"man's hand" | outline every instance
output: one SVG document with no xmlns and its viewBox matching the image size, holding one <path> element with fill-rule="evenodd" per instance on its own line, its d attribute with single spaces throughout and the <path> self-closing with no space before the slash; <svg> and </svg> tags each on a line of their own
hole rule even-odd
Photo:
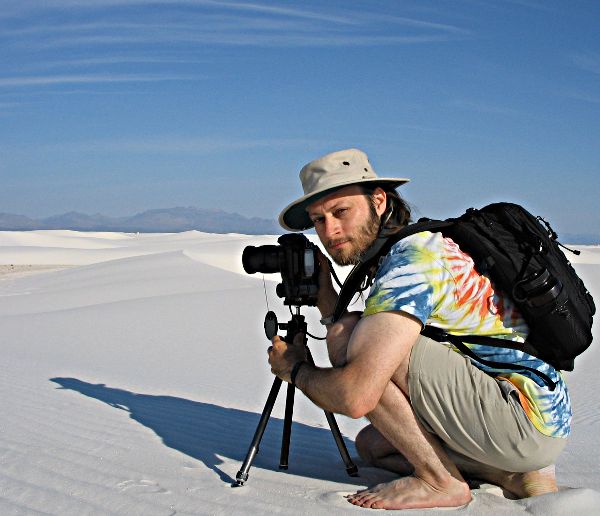
<svg viewBox="0 0 600 516">
<path fill-rule="evenodd" d="M 268 359 L 272 373 L 288 383 L 291 382 L 290 376 L 294 365 L 299 361 L 303 361 L 307 360 L 307 356 L 306 347 L 304 343 L 305 335 L 300 333 L 295 336 L 293 344 L 288 343 L 278 336 L 273 337 L 272 344 L 268 349 Z"/>
<path fill-rule="evenodd" d="M 319 272 L 319 289 L 317 299 L 317 306 L 323 317 L 328 317 L 333 314 L 338 298 L 338 293 L 335 291 L 332 280 L 330 262 L 320 249 L 318 250 Z"/>
</svg>

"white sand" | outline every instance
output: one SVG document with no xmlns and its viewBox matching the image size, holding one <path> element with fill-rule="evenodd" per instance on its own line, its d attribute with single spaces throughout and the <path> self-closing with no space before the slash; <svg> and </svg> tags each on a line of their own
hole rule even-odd
<svg viewBox="0 0 600 516">
<path fill-rule="evenodd" d="M 0 515 L 43 514 L 70 515 L 92 514 L 153 515 L 190 514 L 334 514 L 369 513 L 346 502 L 341 495 L 390 476 L 369 468 L 361 468 L 361 478 L 347 477 L 322 413 L 300 394 L 296 399 L 289 472 L 278 471 L 284 395 L 282 391 L 246 486 L 234 490 L 230 486 L 246 453 L 272 381 L 265 354 L 268 344 L 261 326 L 266 308 L 262 277 L 245 275 L 241 267 L 240 253 L 245 246 L 275 243 L 276 238 L 197 233 L 140 235 L 116 233 L 80 233 L 69 231 L 39 231 L 31 232 L 0 232 L 0 264 L 17 271 L 0 279 L 0 405 Z M 567 374 L 575 411 L 572 437 L 556 468 L 561 493 L 517 501 L 505 499 L 489 486 L 474 491 L 474 500 L 461 514 L 490 514 L 583 515 L 600 513 L 600 398 L 598 394 L 600 355 L 596 343 L 577 362 L 576 372 Z M 585 252 L 572 260 L 596 299 L 600 299 L 600 247 L 579 247 Z M 353 438 L 365 422 L 337 416 L 351 452 L 354 456 Z M 274 293 L 274 277 L 266 280 L 269 306 L 282 322 L 290 316 Z M 304 308 L 310 330 L 321 335 L 316 309 Z M 322 342 L 309 343 L 318 364 L 327 364 Z M 58 267 L 70 268 L 40 272 L 39 267 Z M 428 514 L 432 511 L 407 511 L 411 514 Z"/>
</svg>

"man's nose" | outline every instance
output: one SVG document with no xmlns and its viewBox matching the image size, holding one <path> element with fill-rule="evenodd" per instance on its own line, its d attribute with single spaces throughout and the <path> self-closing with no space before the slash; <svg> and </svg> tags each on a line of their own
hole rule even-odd
<svg viewBox="0 0 600 516">
<path fill-rule="evenodd" d="M 339 233 L 339 222 L 333 217 L 326 217 L 324 223 L 324 235 L 326 238 L 330 238 L 334 236 Z"/>
</svg>

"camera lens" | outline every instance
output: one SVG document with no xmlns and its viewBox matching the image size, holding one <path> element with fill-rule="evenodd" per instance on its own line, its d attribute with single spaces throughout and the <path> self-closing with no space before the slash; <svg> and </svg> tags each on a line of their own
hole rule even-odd
<svg viewBox="0 0 600 516">
<path fill-rule="evenodd" d="M 280 246 L 272 245 L 265 245 L 260 247 L 248 246 L 244 249 L 242 256 L 242 262 L 245 272 L 249 274 L 253 274 L 257 272 L 266 273 L 275 273 L 280 272 L 280 259 L 279 261 Z"/>
</svg>

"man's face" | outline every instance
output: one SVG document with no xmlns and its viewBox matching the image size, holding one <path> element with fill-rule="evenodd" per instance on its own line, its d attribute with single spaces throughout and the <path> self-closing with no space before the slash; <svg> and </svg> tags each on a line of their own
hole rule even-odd
<svg viewBox="0 0 600 516">
<path fill-rule="evenodd" d="M 350 186 L 341 189 L 308 206 L 307 211 L 314 224 L 317 233 L 326 250 L 338 265 L 345 265 L 356 264 L 366 250 L 370 247 L 377 235 L 379 228 L 381 214 L 385 211 L 386 199 L 385 192 L 378 188 L 373 195 L 373 200 L 366 196 L 358 186 Z"/>
</svg>

